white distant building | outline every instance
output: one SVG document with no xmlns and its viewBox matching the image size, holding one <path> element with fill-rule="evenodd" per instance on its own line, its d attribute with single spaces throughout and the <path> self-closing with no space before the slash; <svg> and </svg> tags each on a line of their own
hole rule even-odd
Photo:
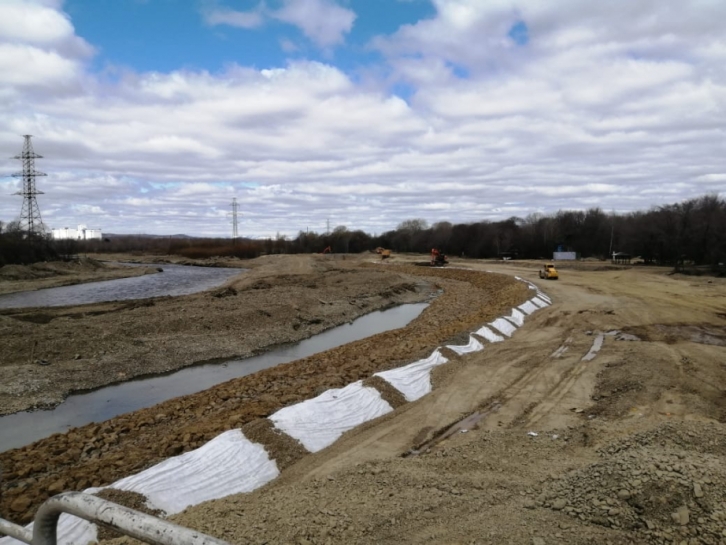
<svg viewBox="0 0 726 545">
<path fill-rule="evenodd" d="M 66 227 L 57 229 L 52 229 L 52 238 L 56 240 L 91 240 L 95 239 L 99 240 L 102 239 L 102 234 L 100 229 L 90 229 L 85 225 L 78 225 L 77 229 L 70 228 Z"/>
</svg>

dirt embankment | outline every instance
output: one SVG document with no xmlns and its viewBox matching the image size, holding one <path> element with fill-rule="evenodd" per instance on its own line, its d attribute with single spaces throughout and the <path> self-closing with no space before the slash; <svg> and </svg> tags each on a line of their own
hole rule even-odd
<svg viewBox="0 0 726 545">
<path fill-rule="evenodd" d="M 433 392 L 416 402 L 399 406 L 395 412 L 350 431 L 328 449 L 304 457 L 283 471 L 282 476 L 257 491 L 202 504 L 170 518 L 176 522 L 241 545 L 260 543 L 326 544 L 468 543 L 526 545 L 580 544 L 725 545 L 726 533 L 726 280 L 676 277 L 646 269 L 616 271 L 568 271 L 556 282 L 539 283 L 553 298 L 553 305 L 532 315 L 512 338 L 438 368 Z M 480 413 L 481 419 L 418 456 L 403 456 L 411 447 L 442 433 L 471 413 Z M 504 265 L 496 268 L 538 282 L 533 270 Z M 585 359 L 599 338 L 603 344 L 593 359 Z M 270 449 L 279 456 L 283 446 Z"/>
<path fill-rule="evenodd" d="M 24 291 L 36 290 L 92 282 L 139 276 L 158 272 L 155 267 L 131 267 L 117 266 L 99 261 L 91 258 L 79 258 L 81 259 L 65 262 L 61 261 L 55 262 L 38 263 L 30 265 L 6 265 L 0 268 L 0 295 Z"/>
<path fill-rule="evenodd" d="M 278 345 L 298 341 L 372 311 L 395 304 L 425 300 L 432 291 L 418 282 L 387 270 L 355 268 L 351 260 L 337 260 L 308 256 L 273 256 L 252 261 L 253 271 L 242 273 L 219 289 L 181 297 L 163 297 L 134 301 L 118 301 L 69 307 L 0 310 L 0 344 L 4 347 L 0 364 L 0 415 L 33 408 L 46 408 L 58 405 L 70 392 L 91 389 L 140 376 L 162 373 L 210 360 L 243 358 Z M 34 360 L 46 360 L 50 365 L 35 365 Z"/>
<path fill-rule="evenodd" d="M 454 339 L 523 302 L 530 295 L 526 286 L 509 277 L 459 270 L 436 270 L 410 266 L 378 267 L 312 259 L 290 267 L 303 273 L 270 277 L 260 270 L 216 292 L 224 297 L 207 294 L 164 303 L 181 305 L 172 311 L 177 317 L 183 307 L 199 316 L 203 329 L 188 331 L 191 323 L 185 322 L 187 330 L 175 332 L 172 338 L 193 336 L 199 342 L 208 337 L 209 346 L 219 344 L 220 338 L 205 328 L 203 319 L 213 310 L 218 316 L 232 302 L 225 319 L 232 320 L 240 315 L 249 317 L 245 323 L 251 327 L 261 321 L 259 335 L 274 336 L 275 331 L 266 324 L 281 323 L 290 331 L 306 327 L 317 328 L 337 301 L 352 309 L 374 310 L 373 300 L 383 303 L 396 300 L 396 294 L 414 293 L 423 279 L 443 288 L 444 292 L 424 313 L 405 328 L 384 333 L 307 358 L 225 383 L 200 393 L 179 398 L 99 424 L 86 426 L 53 436 L 29 446 L 0 454 L 0 463 L 4 470 L 0 516 L 27 523 L 39 504 L 51 495 L 63 490 L 80 490 L 87 487 L 104 485 L 172 456 L 198 447 L 223 431 L 244 426 L 283 407 L 314 396 L 325 390 L 370 377 L 375 372 L 418 359 L 443 342 Z M 318 288 L 309 299 L 298 293 L 305 284 L 323 288 L 324 301 Z M 363 289 L 354 289 L 356 280 L 366 278 L 371 291 L 367 298 Z M 172 342 L 168 335 L 166 345 L 156 346 L 153 355 L 166 354 L 165 346 Z M 304 272 L 311 263 L 318 270 L 313 275 Z M 295 304 L 291 304 L 293 292 L 298 294 Z M 245 297 L 246 305 L 240 306 L 240 297 Z M 200 307 L 214 301 L 214 307 Z"/>
</svg>

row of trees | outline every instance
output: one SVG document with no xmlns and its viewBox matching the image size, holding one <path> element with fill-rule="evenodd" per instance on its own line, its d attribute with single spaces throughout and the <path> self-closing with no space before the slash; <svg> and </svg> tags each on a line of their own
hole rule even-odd
<svg viewBox="0 0 726 545">
<path fill-rule="evenodd" d="M 9 264 L 19 264 L 58 259 L 59 255 L 55 246 L 47 237 L 33 233 L 27 233 L 22 230 L 17 222 L 6 223 L 0 222 L 0 267 Z"/>
<path fill-rule="evenodd" d="M 273 239 L 259 240 L 210 239 L 181 237 L 116 236 L 100 241 L 73 242 L 61 241 L 52 242 L 42 237 L 29 237 L 18 229 L 5 229 L 0 223 L 0 265 L 7 263 L 24 263 L 81 252 L 142 252 L 182 255 L 188 257 L 232 256 L 250 258 L 273 253 L 321 253 L 328 247 L 334 253 L 357 253 L 383 247 L 399 252 L 427 253 L 433 247 L 451 255 L 481 258 L 513 257 L 534 259 L 551 258 L 554 250 L 575 251 L 582 257 L 606 259 L 615 251 L 641 257 L 645 262 L 678 266 L 685 263 L 717 266 L 726 260 L 726 201 L 714 194 L 678 203 L 627 214 L 607 213 L 598 208 L 581 211 L 561 211 L 550 215 L 532 214 L 524 218 L 514 217 L 498 222 L 485 221 L 459 224 L 440 222 L 430 225 L 423 219 L 410 219 L 402 222 L 395 229 L 376 236 L 341 226 L 326 234 L 301 232 L 292 240 L 279 235 Z"/>
<path fill-rule="evenodd" d="M 350 231 L 340 226 L 328 235 L 301 232 L 287 247 L 290 252 L 318 252 L 329 245 L 334 252 L 358 252 L 381 246 L 399 252 L 429 252 L 431 248 L 437 248 L 451 255 L 479 258 L 515 257 L 531 259 L 550 258 L 555 250 L 574 251 L 584 258 L 609 259 L 615 251 L 641 257 L 647 263 L 677 265 L 685 263 L 715 265 L 726 261 L 726 202 L 714 194 L 678 203 L 627 214 L 607 213 L 598 208 L 581 211 L 560 211 L 552 215 L 532 214 L 524 218 L 515 217 L 495 222 L 485 221 L 461 224 L 439 222 L 429 226 L 424 219 L 411 219 L 403 222 L 394 230 L 372 237 L 361 231 Z"/>
</svg>

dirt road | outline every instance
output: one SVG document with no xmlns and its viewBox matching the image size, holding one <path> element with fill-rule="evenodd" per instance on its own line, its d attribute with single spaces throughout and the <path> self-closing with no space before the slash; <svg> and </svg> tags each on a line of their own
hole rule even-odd
<svg viewBox="0 0 726 545">
<path fill-rule="evenodd" d="M 558 282 L 541 284 L 555 304 L 533 315 L 513 338 L 441 368 L 433 393 L 414 403 L 401 405 L 394 413 L 348 433 L 332 447 L 291 464 L 276 481 L 255 492 L 203 504 L 173 518 L 177 521 L 236 543 L 490 543 L 495 544 L 614 543 L 726 544 L 726 282 L 722 279 L 669 276 L 661 269 L 631 269 L 611 271 L 567 271 Z M 478 413 L 480 420 L 419 455 L 403 456 L 413 448 L 420 447 L 466 416 Z M 539 283 L 533 268 L 470 263 L 466 266 L 520 275 Z"/>
</svg>

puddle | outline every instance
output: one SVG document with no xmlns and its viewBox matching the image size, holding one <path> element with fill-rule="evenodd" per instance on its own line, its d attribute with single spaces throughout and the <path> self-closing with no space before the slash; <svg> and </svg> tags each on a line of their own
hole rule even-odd
<svg viewBox="0 0 726 545">
<path fill-rule="evenodd" d="M 134 380 L 106 387 L 86 393 L 69 396 L 62 404 L 51 410 L 16 413 L 0 418 L 0 452 L 23 446 L 56 433 L 62 433 L 73 427 L 106 420 L 119 415 L 155 405 L 172 398 L 199 392 L 226 381 L 308 356 L 386 331 L 403 327 L 420 315 L 429 303 L 405 304 L 387 310 L 373 312 L 357 319 L 350 324 L 342 325 L 295 344 L 277 349 L 255 357 L 221 363 L 207 364 L 182 369 L 170 374 Z"/>
</svg>

